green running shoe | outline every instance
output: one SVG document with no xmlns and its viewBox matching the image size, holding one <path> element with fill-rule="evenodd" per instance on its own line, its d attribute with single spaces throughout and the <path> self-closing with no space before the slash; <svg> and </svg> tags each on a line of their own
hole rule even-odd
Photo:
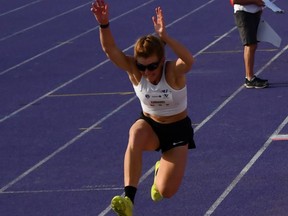
<svg viewBox="0 0 288 216">
<path fill-rule="evenodd" d="M 131 200 L 128 197 L 116 196 L 111 200 L 111 207 L 115 213 L 119 216 L 133 216 L 133 204 Z"/>
<path fill-rule="evenodd" d="M 151 188 L 151 197 L 154 202 L 157 202 L 163 199 L 163 197 L 159 192 L 156 187 L 155 181 L 156 183 L 156 178 L 160 163 L 160 161 L 157 161 L 155 165 L 154 180 L 153 184 Z"/>
</svg>

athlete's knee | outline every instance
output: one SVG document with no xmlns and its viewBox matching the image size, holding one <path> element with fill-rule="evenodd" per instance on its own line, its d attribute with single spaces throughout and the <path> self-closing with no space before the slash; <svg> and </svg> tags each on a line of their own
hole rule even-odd
<svg viewBox="0 0 288 216">
<path fill-rule="evenodd" d="M 129 131 L 129 144 L 128 142 L 129 147 L 133 149 L 138 148 L 142 148 L 143 146 L 146 142 L 145 140 L 148 135 L 147 131 L 145 131 L 145 129 L 140 127 L 132 126 Z"/>
<path fill-rule="evenodd" d="M 159 192 L 164 198 L 168 199 L 172 197 L 176 194 L 177 191 L 165 190 L 161 192 Z"/>
<path fill-rule="evenodd" d="M 136 122 L 136 123 L 132 125 L 129 131 L 129 139 L 136 139 L 137 141 L 142 140 L 148 139 L 146 138 L 149 137 L 149 132 L 147 127 L 143 126 L 144 125 L 140 122 Z"/>
<path fill-rule="evenodd" d="M 145 129 L 144 128 L 133 125 L 130 129 L 129 132 L 129 136 L 132 137 L 140 137 L 146 135 L 147 135 L 147 133 Z"/>
<path fill-rule="evenodd" d="M 160 194 L 165 198 L 170 198 L 174 196 L 177 192 L 178 191 L 178 187 L 159 187 L 159 190 L 158 188 L 157 186 L 157 188 Z"/>
</svg>

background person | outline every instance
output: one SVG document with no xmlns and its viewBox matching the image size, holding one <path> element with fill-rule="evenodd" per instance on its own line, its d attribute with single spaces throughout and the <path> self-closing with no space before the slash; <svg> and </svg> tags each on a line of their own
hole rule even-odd
<svg viewBox="0 0 288 216">
<path fill-rule="evenodd" d="M 244 56 L 245 74 L 246 76 L 244 84 L 246 88 L 264 88 L 268 86 L 268 80 L 264 80 L 259 78 L 254 75 L 254 67 L 255 55 L 257 47 L 258 42 L 257 37 L 258 26 L 261 18 L 263 5 L 265 7 L 263 0 L 231 0 L 231 2 L 234 6 L 234 14 L 235 22 L 239 31 L 240 37 L 242 41 L 244 48 Z"/>
</svg>

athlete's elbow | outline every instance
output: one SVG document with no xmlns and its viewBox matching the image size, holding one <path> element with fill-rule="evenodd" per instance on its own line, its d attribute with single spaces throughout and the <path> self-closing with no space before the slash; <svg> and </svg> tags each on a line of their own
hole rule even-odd
<svg viewBox="0 0 288 216">
<path fill-rule="evenodd" d="M 195 61 L 193 56 L 190 57 L 192 58 L 188 59 L 190 60 L 186 62 L 186 66 L 188 71 L 191 70 L 194 63 L 194 61 Z"/>
</svg>

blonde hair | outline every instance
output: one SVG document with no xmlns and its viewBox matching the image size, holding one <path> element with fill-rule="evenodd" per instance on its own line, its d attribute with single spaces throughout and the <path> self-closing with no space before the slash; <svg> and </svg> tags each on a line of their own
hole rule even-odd
<svg viewBox="0 0 288 216">
<path fill-rule="evenodd" d="M 159 59 L 159 60 L 163 58 L 165 55 L 164 43 L 157 37 L 153 35 L 149 35 L 141 37 L 136 41 L 134 48 L 134 58 L 136 59 L 139 57 L 147 58 L 155 54 Z"/>
</svg>

